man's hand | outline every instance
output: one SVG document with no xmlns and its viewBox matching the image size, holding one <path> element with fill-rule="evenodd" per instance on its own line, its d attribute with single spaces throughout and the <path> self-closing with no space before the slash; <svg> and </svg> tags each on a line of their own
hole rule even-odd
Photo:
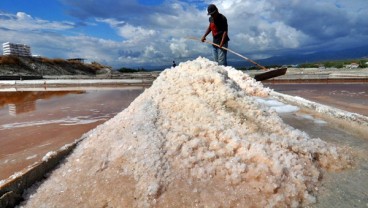
<svg viewBox="0 0 368 208">
<path fill-rule="evenodd" d="M 202 36 L 201 41 L 204 42 L 206 41 L 206 37 L 204 36 Z"/>
</svg>

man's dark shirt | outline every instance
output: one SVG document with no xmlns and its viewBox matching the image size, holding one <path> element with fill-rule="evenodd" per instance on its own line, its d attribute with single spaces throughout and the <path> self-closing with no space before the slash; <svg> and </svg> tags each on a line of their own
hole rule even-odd
<svg viewBox="0 0 368 208">
<path fill-rule="evenodd" d="M 212 32 L 213 38 L 213 42 L 217 44 L 220 44 L 222 39 L 222 36 L 224 32 L 228 32 L 228 26 L 226 17 L 220 13 L 216 16 L 216 18 L 211 17 L 209 18 L 210 26 Z M 230 40 L 227 34 L 224 43 L 224 44 L 228 41 Z"/>
</svg>

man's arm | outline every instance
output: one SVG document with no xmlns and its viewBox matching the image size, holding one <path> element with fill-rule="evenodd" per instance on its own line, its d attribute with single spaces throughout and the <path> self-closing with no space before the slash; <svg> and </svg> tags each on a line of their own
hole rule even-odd
<svg viewBox="0 0 368 208">
<path fill-rule="evenodd" d="M 224 31 L 222 37 L 221 42 L 219 46 L 220 46 L 221 49 L 223 45 L 226 40 L 225 40 L 227 36 L 227 31 Z"/>
<path fill-rule="evenodd" d="M 227 41 L 228 28 L 228 24 L 227 19 L 226 17 L 222 15 L 221 22 L 221 30 L 224 31 L 222 35 L 221 41 L 219 45 L 222 49 L 223 44 Z"/>
<path fill-rule="evenodd" d="M 206 39 L 206 37 L 211 31 L 210 25 L 209 25 L 204 35 L 202 36 L 201 40 L 203 43 Z"/>
</svg>

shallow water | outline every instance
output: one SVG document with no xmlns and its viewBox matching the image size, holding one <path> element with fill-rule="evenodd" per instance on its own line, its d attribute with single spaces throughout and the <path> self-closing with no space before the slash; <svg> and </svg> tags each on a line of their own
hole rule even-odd
<svg viewBox="0 0 368 208">
<path fill-rule="evenodd" d="M 362 115 L 368 116 L 368 83 L 311 83 L 307 84 L 303 83 L 295 84 L 278 84 L 267 83 L 265 86 L 275 90 L 275 91 L 286 94 L 302 97 L 309 100 L 320 103 L 335 107 L 346 111 L 358 113 Z"/>
<path fill-rule="evenodd" d="M 92 90 L 44 91 L 0 92 L 0 176 L 0 180 L 7 178 L 15 172 L 19 171 L 43 157 L 47 152 L 59 149 L 63 145 L 70 143 L 79 138 L 86 132 L 109 119 L 127 107 L 137 96 L 143 92 L 144 88 L 140 87 L 128 87 L 106 90 Z"/>
</svg>

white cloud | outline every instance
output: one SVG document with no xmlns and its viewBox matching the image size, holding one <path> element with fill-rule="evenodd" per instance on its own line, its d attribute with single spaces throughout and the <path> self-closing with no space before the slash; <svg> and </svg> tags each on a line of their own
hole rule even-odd
<svg viewBox="0 0 368 208">
<path fill-rule="evenodd" d="M 41 19 L 20 11 L 16 14 L 0 13 L 0 41 L 21 41 L 32 46 L 32 51 L 45 56 L 67 58 L 78 56 L 95 60 L 115 67 L 128 66 L 156 66 L 165 65 L 170 66 L 174 59 L 177 63 L 201 56 L 211 58 L 211 49 L 209 45 L 185 39 L 191 35 L 200 38 L 208 25 L 208 18 L 205 4 L 215 3 L 219 9 L 228 19 L 230 40 L 229 48 L 251 58 L 268 57 L 288 50 L 298 50 L 308 53 L 307 48 L 318 51 L 319 46 L 331 45 L 345 47 L 368 40 L 368 29 L 364 26 L 368 17 L 368 2 L 364 0 L 355 0 L 351 2 L 340 0 L 326 0 L 322 2 L 317 0 L 309 0 L 308 4 L 300 0 L 286 0 L 282 1 L 264 0 L 255 1 L 249 0 L 182 1 L 178 0 L 169 0 L 158 6 L 151 6 L 139 5 L 137 1 L 129 0 L 123 2 L 110 0 L 108 4 L 99 2 L 82 0 L 80 1 L 62 0 L 74 6 L 70 14 L 88 19 L 89 30 L 102 24 L 112 29 L 101 32 L 107 34 L 112 33 L 122 39 L 114 41 L 101 35 L 97 38 L 91 33 L 76 29 L 76 23 L 65 21 L 53 21 Z M 229 55 L 230 59 L 238 58 Z"/>
<path fill-rule="evenodd" d="M 119 34 L 123 37 L 127 39 L 132 39 L 139 40 L 149 38 L 155 35 L 156 35 L 156 31 L 151 29 L 146 29 L 139 26 L 136 27 L 129 24 L 125 24 L 125 25 L 119 28 Z"/>
<path fill-rule="evenodd" d="M 19 20 L 33 20 L 33 18 L 29 15 L 23 12 L 17 12 L 16 16 L 18 19 Z"/>
<path fill-rule="evenodd" d="M 24 31 L 35 30 L 62 30 L 71 29 L 75 27 L 74 23 L 65 21 L 61 22 L 42 20 L 43 19 L 34 18 L 30 15 L 23 12 L 18 12 L 14 15 L 10 14 L 1 14 L 6 16 L 9 18 L 0 18 L 0 25 L 7 28 L 7 29 L 14 30 L 20 30 Z"/>
<path fill-rule="evenodd" d="M 108 18 L 104 19 L 102 18 L 96 18 L 96 19 L 97 22 L 101 22 L 106 23 L 113 27 L 118 27 L 116 26 L 122 25 L 126 23 L 125 21 L 119 21 L 113 18 Z"/>
<path fill-rule="evenodd" d="M 274 34 L 276 38 L 279 42 L 281 47 L 286 48 L 296 48 L 301 46 L 308 38 L 305 34 L 299 31 L 292 27 L 288 26 L 281 22 L 277 22 L 272 24 L 275 29 L 275 34 Z"/>
<path fill-rule="evenodd" d="M 177 57 L 188 57 L 190 53 L 190 52 L 187 47 L 186 40 L 184 39 L 180 39 L 178 40 L 174 39 L 170 44 L 170 49 L 172 54 Z"/>
</svg>

